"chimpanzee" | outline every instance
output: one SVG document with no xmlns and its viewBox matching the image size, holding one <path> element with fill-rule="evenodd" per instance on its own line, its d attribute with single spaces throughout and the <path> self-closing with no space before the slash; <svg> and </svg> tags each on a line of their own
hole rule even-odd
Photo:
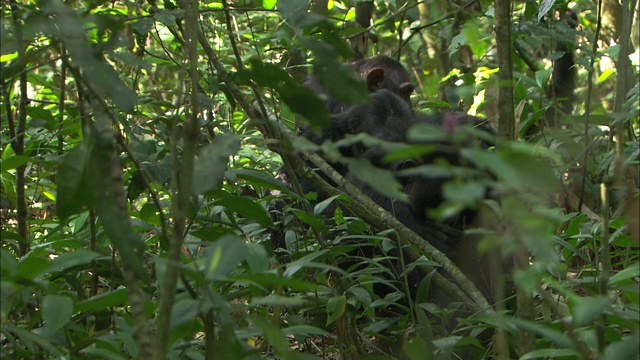
<svg viewBox="0 0 640 360">
<path fill-rule="evenodd" d="M 494 132 L 485 120 L 462 113 L 447 112 L 428 115 L 417 112 L 405 113 L 406 120 L 391 124 L 379 122 L 376 128 L 368 128 L 369 124 L 361 122 L 363 131 L 387 141 L 406 142 L 411 143 L 407 137 L 407 132 L 411 126 L 424 124 L 442 128 L 442 137 L 433 137 L 428 140 L 413 142 L 422 145 L 435 145 L 431 152 L 410 159 L 406 159 L 389 164 L 384 163 L 383 158 L 386 154 L 375 148 L 371 149 L 351 150 L 353 156 L 366 158 L 376 165 L 385 167 L 395 172 L 409 199 L 409 203 L 394 201 L 381 194 L 376 193 L 352 174 L 347 174 L 348 179 L 359 187 L 377 203 L 387 210 L 392 211 L 399 220 L 448 256 L 452 256 L 457 248 L 459 239 L 450 239 L 446 243 L 433 236 L 433 221 L 427 217 L 428 210 L 438 208 L 444 201 L 442 188 L 446 182 L 451 180 L 451 176 L 428 176 L 410 173 L 411 168 L 422 165 L 430 165 L 443 160 L 453 166 L 464 165 L 459 153 L 459 148 L 450 142 L 460 126 L 472 126 L 489 133 Z M 469 209 L 461 212 L 456 220 L 446 222 L 450 226 L 461 229 L 472 223 L 475 217 L 475 212 Z M 458 146 L 478 146 L 486 149 L 491 144 L 475 139 L 462 139 Z M 388 101 L 388 97 L 376 99 L 380 101 Z"/>
<path fill-rule="evenodd" d="M 356 105 L 339 114 L 331 115 L 331 125 L 318 134 L 312 130 L 306 131 L 301 135 L 318 144 L 328 140 L 335 142 L 350 134 L 365 133 L 385 141 L 404 142 L 407 130 L 415 121 L 415 115 L 410 105 L 397 95 L 386 89 L 381 89 L 370 94 L 368 103 Z M 362 144 L 357 143 L 350 146 L 339 148 L 343 157 L 360 158 L 365 151 Z M 347 167 L 341 163 L 331 163 L 335 170 L 342 175 L 347 174 Z M 305 192 L 317 191 L 308 181 L 301 179 L 301 188 Z M 323 198 L 319 193 L 319 199 Z"/>
<path fill-rule="evenodd" d="M 391 91 L 410 104 L 410 96 L 415 88 L 415 86 L 410 79 L 409 74 L 402 64 L 389 56 L 379 55 L 371 58 L 362 59 L 352 63 L 355 72 L 365 79 L 367 88 L 370 94 L 378 90 L 383 89 Z M 325 103 L 330 114 L 337 114 L 342 113 L 349 109 L 352 105 L 340 101 L 332 97 L 324 88 L 315 77 L 310 77 L 305 81 L 305 85 L 318 93 L 327 96 Z"/>
<path fill-rule="evenodd" d="M 460 155 L 460 147 L 476 147 L 486 149 L 493 144 L 485 139 L 479 139 L 459 131 L 461 127 L 473 127 L 487 134 L 486 138 L 492 138 L 489 134 L 493 134 L 493 130 L 486 120 L 463 113 L 451 112 L 443 112 L 429 115 L 418 112 L 416 118 L 417 124 L 430 125 L 441 129 L 440 138 L 431 136 L 428 142 L 436 147 L 432 151 L 413 160 L 414 165 L 433 164 L 439 161 L 443 161 L 453 166 L 461 166 L 466 165 Z M 420 178 L 408 180 L 405 190 L 411 200 L 413 212 L 422 220 L 426 220 L 425 211 L 429 209 L 435 209 L 444 202 L 442 188 L 446 182 L 452 180 L 451 176 L 435 175 L 428 180 Z M 461 229 L 466 225 L 472 224 L 476 213 L 470 209 L 465 209 L 454 219 L 449 219 L 448 224 Z M 429 186 L 424 185 L 428 181 Z"/>
<path fill-rule="evenodd" d="M 409 139 L 409 143 L 431 144 L 436 146 L 433 152 L 428 153 L 413 160 L 408 166 L 415 166 L 445 162 L 453 167 L 465 166 L 472 169 L 472 164 L 465 163 L 460 154 L 460 147 L 486 149 L 493 145 L 493 139 L 494 131 L 486 120 L 462 113 L 448 112 L 443 112 L 430 115 L 417 113 L 416 120 L 417 124 L 424 124 L 436 126 L 441 128 L 442 137 L 432 137 L 428 140 L 417 140 Z M 461 238 L 453 239 L 446 243 L 433 241 L 419 231 L 417 232 L 446 254 L 479 289 L 488 299 L 492 299 L 493 282 L 492 267 L 488 256 L 480 254 L 477 250 L 477 239 L 466 235 Z M 438 208 L 444 201 L 443 188 L 447 182 L 452 180 L 451 176 L 437 176 L 411 175 L 404 178 L 404 191 L 409 197 L 413 220 L 419 224 L 426 224 L 429 219 L 427 215 L 430 209 Z M 455 228 L 463 230 L 469 226 L 478 225 L 476 221 L 478 216 L 476 209 L 466 208 L 459 213 L 456 218 L 445 220 L 446 224 Z M 432 291 L 432 300 L 441 305 L 446 305 L 449 298 L 440 293 Z M 468 128 L 472 127 L 484 133 L 480 138 L 461 130 L 464 127 Z M 490 195 L 485 192 L 485 198 Z"/>
<path fill-rule="evenodd" d="M 350 134 L 367 133 L 382 140 L 400 142 L 404 141 L 406 134 L 406 130 L 414 120 L 414 113 L 409 103 L 387 89 L 381 89 L 369 94 L 369 102 L 362 104 L 356 105 L 339 114 L 331 115 L 331 125 L 325 128 L 319 133 L 311 129 L 304 131 L 301 136 L 305 137 L 317 144 L 321 144 L 325 141 L 337 141 L 344 138 Z M 342 156 L 348 158 L 359 158 L 364 151 L 363 144 L 356 144 L 339 148 Z M 306 194 L 312 192 L 318 193 L 317 202 L 326 199 L 326 195 L 321 192 L 306 178 L 298 178 L 302 192 Z M 285 245 L 282 234 L 272 234 L 272 245 L 274 249 Z M 337 172 L 344 176 L 348 170 L 345 164 L 340 162 L 330 163 Z M 275 176 L 287 184 L 291 183 L 287 173 L 282 167 Z M 323 174 L 319 173 L 325 180 L 332 184 L 331 180 Z M 283 204 L 279 203 L 277 208 L 281 209 Z"/>
<path fill-rule="evenodd" d="M 548 125 L 554 127 L 558 124 L 559 117 L 562 113 L 570 115 L 573 110 L 573 104 L 576 100 L 574 92 L 576 87 L 576 80 L 577 72 L 574 67 L 575 63 L 575 55 L 572 49 L 569 48 L 565 42 L 558 41 L 556 47 L 556 52 L 563 52 L 562 56 L 554 61 L 551 83 L 548 93 L 549 98 L 558 100 L 557 108 L 553 105 L 546 115 Z M 569 28 L 576 30 L 578 23 L 578 19 L 576 13 L 572 11 L 567 11 L 563 17 Z"/>
<path fill-rule="evenodd" d="M 553 70 L 550 84 L 547 93 L 548 99 L 557 102 L 549 107 L 545 114 L 545 119 L 546 125 L 553 128 L 558 126 L 562 117 L 572 113 L 576 98 L 575 94 L 577 71 L 575 67 L 575 56 L 574 51 L 567 46 L 567 44 L 561 41 L 557 41 L 556 48 L 556 52 L 563 52 L 562 56 L 555 60 L 553 64 Z M 576 13 L 572 11 L 568 11 L 561 17 L 570 29 L 576 29 L 578 24 L 578 19 Z M 537 123 L 528 128 L 524 137 L 529 138 L 540 132 L 541 125 Z"/>
<path fill-rule="evenodd" d="M 386 154 L 378 147 L 368 148 L 363 144 L 357 143 L 341 149 L 342 156 L 368 159 L 376 166 L 398 172 L 398 178 L 409 199 L 408 203 L 393 200 L 378 193 L 362 182 L 342 164 L 334 164 L 337 171 L 346 177 L 383 208 L 393 213 L 400 221 L 447 255 L 455 259 L 458 265 L 475 264 L 476 259 L 464 258 L 468 256 L 475 257 L 475 242 L 452 238 L 444 240 L 434 235 L 433 222 L 426 217 L 427 209 L 436 208 L 443 202 L 442 187 L 448 178 L 441 179 L 420 175 L 402 176 L 402 170 L 423 164 L 431 164 L 442 159 L 454 165 L 461 165 L 458 149 L 448 143 L 448 137 L 436 139 L 436 151 L 416 158 L 387 164 L 383 159 Z M 326 140 L 338 141 L 348 135 L 363 132 L 382 140 L 394 142 L 408 142 L 407 133 L 410 127 L 419 124 L 429 124 L 441 127 L 445 135 L 455 133 L 460 125 L 473 124 L 483 124 L 481 119 L 462 114 L 446 113 L 427 115 L 416 113 L 404 99 L 389 90 L 381 89 L 370 94 L 370 102 L 352 107 L 343 113 L 331 116 L 332 126 L 326 129 L 319 135 L 310 131 L 302 134 L 318 144 Z M 420 279 L 419 273 L 414 272 L 408 276 L 412 284 L 409 289 L 413 296 Z M 466 267 L 465 273 L 476 280 L 478 274 L 482 276 L 483 269 Z M 307 180 L 301 179 L 303 191 L 308 192 L 312 191 L 319 192 Z M 479 281 L 478 285 L 486 296 L 490 293 L 489 287 Z M 437 304 L 447 306 L 446 300 L 436 299 Z M 467 216 L 474 216 L 471 211 Z M 456 221 L 453 226 L 460 226 Z M 321 193 L 318 198 L 323 198 Z"/>
</svg>

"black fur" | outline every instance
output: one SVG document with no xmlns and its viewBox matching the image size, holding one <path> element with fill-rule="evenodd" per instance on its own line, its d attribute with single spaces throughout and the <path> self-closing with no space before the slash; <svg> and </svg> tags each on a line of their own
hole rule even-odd
<svg viewBox="0 0 640 360">
<path fill-rule="evenodd" d="M 575 64 L 575 55 L 573 49 L 569 48 L 565 42 L 558 41 L 556 47 L 556 52 L 563 52 L 562 56 L 554 61 L 551 82 L 548 93 L 549 98 L 556 101 L 555 105 L 551 107 L 547 114 L 547 121 L 549 126 L 556 127 L 563 115 L 571 115 L 576 98 L 575 94 L 577 71 L 574 66 Z M 563 18 L 570 29 L 576 29 L 578 22 L 577 15 L 571 11 L 567 11 Z"/>
<path fill-rule="evenodd" d="M 437 161 L 445 161 L 455 166 L 464 165 L 459 153 L 459 149 L 450 143 L 451 136 L 463 125 L 473 125 L 490 132 L 490 128 L 482 119 L 458 113 L 441 113 L 433 115 L 427 115 L 414 112 L 406 101 L 396 94 L 386 89 L 381 89 L 370 94 L 370 103 L 357 105 L 340 114 L 331 116 L 332 126 L 319 133 L 310 131 L 303 132 L 304 136 L 319 144 L 327 140 L 335 142 L 351 134 L 366 133 L 382 140 L 393 142 L 408 142 L 407 132 L 413 126 L 419 124 L 428 124 L 443 128 L 444 137 L 434 140 L 438 150 L 425 156 L 393 163 L 384 162 L 384 150 L 377 148 L 368 148 L 363 144 L 357 143 L 340 149 L 343 156 L 355 158 L 366 158 L 376 166 L 398 172 L 398 179 L 409 199 L 408 203 L 393 200 L 375 191 L 361 181 L 342 164 L 332 164 L 336 170 L 383 208 L 393 213 L 398 220 L 450 257 L 476 282 L 486 296 L 490 297 L 490 287 L 483 280 L 489 272 L 485 267 L 480 267 L 476 262 L 486 265 L 486 260 L 477 254 L 475 241 L 468 241 L 462 237 L 443 240 L 441 236 L 435 236 L 434 221 L 426 216 L 429 209 L 437 208 L 443 202 L 442 187 L 450 178 L 436 178 L 418 175 L 402 176 L 402 171 L 410 167 L 425 164 L 432 164 Z M 461 214 L 461 220 L 452 221 L 449 226 L 461 228 L 475 219 L 475 212 L 470 210 Z M 411 295 L 416 296 L 416 288 L 422 277 L 418 272 L 411 272 L 409 277 Z M 304 192 L 318 192 L 319 200 L 326 198 L 309 182 L 301 177 L 300 182 Z M 440 306 L 448 305 L 449 298 L 435 291 L 433 300 Z M 471 146 L 474 139 L 466 139 L 457 145 L 464 146 Z M 393 266 L 402 271 L 397 262 Z M 470 269 L 468 264 L 474 264 Z"/>
<path fill-rule="evenodd" d="M 365 79 L 367 88 L 370 93 L 383 89 L 391 91 L 410 104 L 410 96 L 415 88 L 415 85 L 411 82 L 409 74 L 402 64 L 396 60 L 387 56 L 380 55 L 371 58 L 363 59 L 357 61 L 352 64 L 354 71 Z M 317 93 L 326 96 L 325 105 L 330 114 L 339 114 L 348 110 L 352 105 L 343 102 L 331 96 L 315 77 L 309 76 L 305 82 L 306 86 L 312 89 Z"/>
</svg>

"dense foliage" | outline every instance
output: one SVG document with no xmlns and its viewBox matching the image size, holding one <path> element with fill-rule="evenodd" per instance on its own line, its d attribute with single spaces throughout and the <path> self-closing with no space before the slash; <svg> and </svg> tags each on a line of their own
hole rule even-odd
<svg viewBox="0 0 640 360">
<path fill-rule="evenodd" d="M 12 1 L 2 2 L 1 185 L 1 358 L 147 359 L 334 358 L 588 358 L 637 359 L 640 316 L 639 215 L 639 51 L 636 1 L 512 2 L 508 19 L 500 18 L 501 0 L 461 2 L 383 1 L 209 1 Z M 279 169 L 313 178 L 301 154 L 320 167 L 326 165 L 315 153 L 343 162 L 334 143 L 319 148 L 294 136 L 299 127 L 321 128 L 330 119 L 319 97 L 301 83 L 312 73 L 332 95 L 350 104 L 366 100 L 365 84 L 345 65 L 358 53 L 395 56 L 408 68 L 417 87 L 411 103 L 426 114 L 450 109 L 486 118 L 498 132 L 497 146 L 485 150 L 452 140 L 468 168 L 439 163 L 423 171 L 448 173 L 443 203 L 429 214 L 434 220 L 434 233 L 448 233 L 438 226 L 469 207 L 487 212 L 489 219 L 465 230 L 496 263 L 516 259 L 500 280 L 508 294 L 492 307 L 441 253 L 382 213 L 337 178 L 342 190 L 328 189 L 329 199 L 315 202 L 317 194 L 301 194 L 275 176 Z M 575 108 L 557 125 L 531 132 L 557 102 L 548 91 L 553 62 L 567 51 L 576 52 Z M 366 164 L 353 162 L 360 181 L 400 199 L 393 175 Z M 438 286 L 462 295 L 445 308 L 429 302 L 429 291 Z M 360 138 L 387 148 L 395 158 L 408 157 L 424 148 Z M 557 16 L 569 9 L 578 15 L 575 30 Z M 388 265 L 399 249 L 409 255 L 400 269 Z M 410 284 L 409 270 L 419 268 L 425 276 L 418 284 Z M 497 79 L 507 53 L 509 85 Z M 372 21 L 362 28 L 355 20 L 369 9 Z M 513 97 L 513 104 L 497 96 L 506 89 Z M 495 34 L 505 29 L 510 36 L 506 44 Z M 474 311 L 464 315 L 454 310 L 463 305 Z M 285 246 L 274 246 L 274 237 L 281 237 Z M 428 136 L 416 129 L 413 137 Z"/>
</svg>

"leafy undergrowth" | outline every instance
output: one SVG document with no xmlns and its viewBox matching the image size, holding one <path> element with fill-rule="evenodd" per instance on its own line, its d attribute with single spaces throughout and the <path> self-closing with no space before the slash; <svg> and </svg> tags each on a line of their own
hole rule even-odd
<svg viewBox="0 0 640 360">
<path fill-rule="evenodd" d="M 465 225 L 464 234 L 474 255 L 451 255 L 471 280 L 488 277 L 499 289 L 486 299 L 439 252 L 345 186 L 327 196 L 295 193 L 275 175 L 288 168 L 304 179 L 315 174 L 297 155 L 316 151 L 332 161 L 358 167 L 357 183 L 370 184 L 397 177 L 368 164 L 345 161 L 332 143 L 317 148 L 291 135 L 296 126 L 320 126 L 328 121 L 321 99 L 301 84 L 304 74 L 313 73 L 333 94 L 348 102 L 362 99 L 367 90 L 344 63 L 353 54 L 346 40 L 362 34 L 377 41 L 369 52 L 391 54 L 402 47 L 401 59 L 418 84 L 412 102 L 420 111 L 457 110 L 496 121 L 497 66 L 493 4 L 481 2 L 485 9 L 408 2 L 375 2 L 372 26 L 364 32 L 345 25 L 356 16 L 349 2 L 332 1 L 324 14 L 306 11 L 307 1 L 126 3 L 118 2 L 2 2 L 2 114 L 0 338 L 2 359 L 214 359 L 276 358 L 373 359 L 587 358 L 635 359 L 638 355 L 640 297 L 638 175 L 639 89 L 636 81 L 624 89 L 621 79 L 638 79 L 638 63 L 624 64 L 625 43 L 592 51 L 592 38 L 609 45 L 608 33 L 597 34 L 594 3 L 574 2 L 571 9 L 580 13 L 578 29 L 554 28 L 553 12 L 567 8 L 565 3 L 550 9 L 527 2 L 514 4 L 514 99 L 521 137 L 487 149 L 458 144 L 459 164 L 440 162 L 410 169 L 403 175 L 446 176 L 442 202 L 429 211 L 430 236 L 449 240 L 463 237 L 455 217 L 466 211 L 478 212 L 477 222 Z M 577 56 L 576 114 L 530 137 L 527 128 L 541 120 L 552 104 L 545 89 L 552 71 L 539 53 L 559 58 L 548 43 L 563 41 Z M 390 158 L 409 159 L 428 150 L 419 145 L 396 144 L 361 136 L 344 141 L 363 141 L 390 151 Z M 495 266 L 490 273 L 474 265 L 480 258 Z"/>
</svg>

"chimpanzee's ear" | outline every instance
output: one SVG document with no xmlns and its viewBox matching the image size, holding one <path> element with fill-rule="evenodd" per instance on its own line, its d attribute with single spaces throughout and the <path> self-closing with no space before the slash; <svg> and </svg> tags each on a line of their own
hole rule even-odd
<svg viewBox="0 0 640 360">
<path fill-rule="evenodd" d="M 383 83 L 385 76 L 385 72 L 383 68 L 374 68 L 368 73 L 366 77 L 367 87 L 369 92 L 375 92 L 383 87 Z"/>
<path fill-rule="evenodd" d="M 401 84 L 398 91 L 398 95 L 404 99 L 409 99 L 415 88 L 415 84 L 408 82 L 407 83 Z"/>
</svg>

